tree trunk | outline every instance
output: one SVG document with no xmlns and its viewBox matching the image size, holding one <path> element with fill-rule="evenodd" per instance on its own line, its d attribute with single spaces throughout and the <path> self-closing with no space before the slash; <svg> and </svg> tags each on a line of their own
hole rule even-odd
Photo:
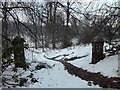
<svg viewBox="0 0 120 90">
<path fill-rule="evenodd" d="M 67 36 L 68 33 L 69 24 L 68 26 L 69 23 L 69 19 L 70 13 L 69 11 L 70 7 L 68 6 L 70 6 L 70 2 L 68 0 L 67 3 L 67 12 L 66 10 L 67 17 L 66 26 L 64 36 L 64 40 L 63 44 L 64 44 L 63 48 L 65 48 L 69 46 L 68 35 Z"/>
<path fill-rule="evenodd" d="M 7 30 L 8 30 L 7 17 L 7 3 L 9 2 L 5 2 L 4 5 L 3 14 L 4 16 L 2 20 L 2 25 L 3 35 L 7 38 L 8 38 L 8 34 Z M 8 46 L 8 40 L 3 40 L 3 48 L 9 47 Z"/>
</svg>

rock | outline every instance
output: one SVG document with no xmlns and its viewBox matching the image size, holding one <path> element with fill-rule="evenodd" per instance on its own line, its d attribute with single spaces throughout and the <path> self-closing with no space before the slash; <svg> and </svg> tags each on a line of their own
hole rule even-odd
<svg viewBox="0 0 120 90">
<path fill-rule="evenodd" d="M 53 68 L 51 66 L 46 63 L 44 63 L 40 62 L 35 68 L 37 70 L 41 70 L 43 68 Z"/>
<path fill-rule="evenodd" d="M 37 70 L 41 70 L 43 68 L 47 68 L 43 65 L 38 65 L 34 68 Z"/>
<path fill-rule="evenodd" d="M 92 86 L 92 84 L 89 80 L 88 85 L 91 86 Z"/>
</svg>

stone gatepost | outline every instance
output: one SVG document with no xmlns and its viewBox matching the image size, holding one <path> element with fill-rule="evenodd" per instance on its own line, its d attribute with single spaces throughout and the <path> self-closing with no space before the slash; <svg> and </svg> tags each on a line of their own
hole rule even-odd
<svg viewBox="0 0 120 90">
<path fill-rule="evenodd" d="M 25 40 L 19 36 L 16 36 L 13 40 L 12 42 L 14 50 L 14 54 L 15 64 L 16 69 L 18 67 L 22 68 L 26 68 L 25 56 L 24 49 L 24 44 Z"/>
<path fill-rule="evenodd" d="M 92 42 L 92 62 L 90 63 L 95 64 L 101 60 L 104 59 L 103 48 L 104 42 L 102 38 L 98 37 L 96 37 Z"/>
</svg>

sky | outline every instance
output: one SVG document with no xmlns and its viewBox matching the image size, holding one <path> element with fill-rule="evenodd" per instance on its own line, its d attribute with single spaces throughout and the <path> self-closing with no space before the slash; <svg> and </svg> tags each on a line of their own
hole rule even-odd
<svg viewBox="0 0 120 90">
<path fill-rule="evenodd" d="M 119 1 L 117 0 L 69 0 L 70 1 L 75 2 L 79 2 L 85 7 L 91 2 L 93 1 L 94 3 L 91 4 L 91 6 L 96 7 L 97 5 L 97 9 L 98 8 L 97 4 L 101 4 L 102 6 L 102 3 L 108 2 L 109 3 L 113 3 Z M 39 2 L 43 2 L 44 0 L 11 0 L 17 2 L 17 1 L 30 2 L 35 2 L 33 1 Z M 68 0 L 45 0 L 48 1 L 50 2 L 51 1 L 60 1 L 62 3 L 67 2 Z M 24 15 L 19 15 L 22 17 L 19 17 L 21 21 L 22 19 L 23 21 Z M 8 0 L 0 0 L 3 1 L 10 1 Z M 77 7 L 76 5 L 75 7 Z M 65 4 L 66 4 L 67 3 L 65 3 Z"/>
<path fill-rule="evenodd" d="M 13 1 L 17 2 L 18 1 L 31 2 L 36 1 L 41 2 L 45 0 L 14 0 Z M 68 1 L 81 2 L 87 2 L 94 1 L 92 0 L 70 0 Z M 108 2 L 113 2 L 118 1 L 120 0 L 93 0 L 95 1 Z M 64 2 L 68 0 L 46 0 L 47 1 L 57 1 Z M 0 1 L 4 2 L 5 1 L 11 1 L 9 0 L 0 0 Z"/>
<path fill-rule="evenodd" d="M 107 2 L 114 2 L 119 0 L 70 0 L 68 1 L 79 2 L 87 2 L 85 3 L 89 2 L 94 1 Z M 57 1 L 64 2 L 68 0 L 45 0 L 48 1 Z M 38 0 L 36 1 L 40 1 L 40 2 L 44 0 Z M 33 1 L 35 0 L 31 0 Z"/>
<path fill-rule="evenodd" d="M 87 4 L 92 1 L 102 3 L 108 2 L 109 3 L 113 3 L 119 1 L 120 1 L 120 0 L 70 0 L 69 1 L 76 2 L 80 2 L 82 4 Z M 65 2 L 67 2 L 68 0 L 13 0 L 12 1 L 16 2 L 18 1 L 27 2 L 40 2 L 49 1 L 47 2 L 56 1 L 57 2 L 58 1 L 62 3 Z M 1 0 L 0 1 L 4 2 L 5 1 L 10 1 L 12 0 Z"/>
</svg>

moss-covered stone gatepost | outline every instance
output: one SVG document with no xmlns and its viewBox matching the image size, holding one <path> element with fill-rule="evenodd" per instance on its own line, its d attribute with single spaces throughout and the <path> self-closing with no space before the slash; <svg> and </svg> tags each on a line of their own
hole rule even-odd
<svg viewBox="0 0 120 90">
<path fill-rule="evenodd" d="M 25 56 L 24 49 L 24 44 L 25 40 L 19 36 L 16 36 L 13 40 L 12 42 L 13 46 L 14 50 L 13 48 L 14 52 L 15 65 L 16 69 L 17 67 L 25 69 L 23 68 L 26 68 Z"/>
<path fill-rule="evenodd" d="M 95 37 L 93 41 L 92 42 L 92 62 L 90 63 L 95 64 L 101 60 L 104 59 L 103 48 L 104 43 L 103 39 L 99 37 Z"/>
</svg>

